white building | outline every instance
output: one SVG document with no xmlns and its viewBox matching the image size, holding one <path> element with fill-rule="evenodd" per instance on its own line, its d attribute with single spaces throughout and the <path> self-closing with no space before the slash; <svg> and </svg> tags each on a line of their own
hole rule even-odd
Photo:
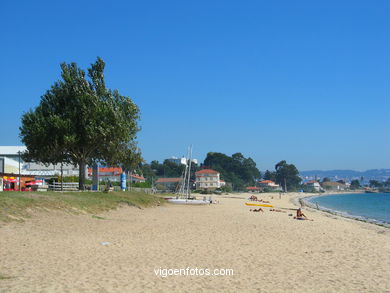
<svg viewBox="0 0 390 293">
<path fill-rule="evenodd" d="M 167 161 L 173 162 L 174 163 L 178 165 L 182 164 L 183 165 L 187 165 L 187 159 L 185 157 L 179 158 L 173 156 L 173 157 L 167 159 Z M 198 164 L 198 160 L 196 159 L 192 159 L 191 161 L 192 163 L 197 165 Z"/>
<path fill-rule="evenodd" d="M 41 163 L 30 162 L 24 162 L 20 155 L 28 149 L 24 146 L 0 146 L 0 173 L 12 173 L 17 174 L 19 171 L 19 159 L 20 163 L 21 174 L 25 174 L 39 176 L 55 176 L 61 174 L 61 164 L 50 164 L 47 166 Z M 63 176 L 77 176 L 79 175 L 77 166 L 70 164 L 63 164 L 62 168 Z"/>
<path fill-rule="evenodd" d="M 195 173 L 196 181 L 195 179 L 196 189 L 209 190 L 214 190 L 221 187 L 220 173 L 214 170 L 210 169 L 204 169 Z"/>
<path fill-rule="evenodd" d="M 313 180 L 306 182 L 305 185 L 312 188 L 316 191 L 318 192 L 322 190 L 322 188 L 319 182 L 314 180 Z"/>
<path fill-rule="evenodd" d="M 260 181 L 259 180 L 258 185 L 263 188 L 267 188 L 275 190 L 281 190 L 281 186 L 275 183 L 274 181 L 270 180 L 262 180 L 264 181 Z"/>
<path fill-rule="evenodd" d="M 15 173 L 15 174 L 19 172 L 19 158 L 20 160 L 21 166 L 21 172 L 23 169 L 23 165 L 22 167 L 23 162 L 20 158 L 20 155 L 25 151 L 26 151 L 26 147 L 24 146 L 0 146 L 0 173 Z"/>
</svg>

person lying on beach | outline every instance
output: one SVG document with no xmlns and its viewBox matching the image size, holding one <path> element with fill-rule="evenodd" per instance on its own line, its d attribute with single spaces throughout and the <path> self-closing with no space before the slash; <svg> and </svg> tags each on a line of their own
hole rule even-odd
<svg viewBox="0 0 390 293">
<path fill-rule="evenodd" d="M 305 214 L 304 215 L 302 211 L 300 207 L 297 211 L 296 216 L 295 215 L 294 219 L 303 220 L 309 220 L 313 221 L 312 219 L 308 219 Z"/>
<path fill-rule="evenodd" d="M 283 211 L 279 209 L 270 209 L 270 211 L 277 212 L 287 213 L 285 212 L 287 211 Z"/>
<path fill-rule="evenodd" d="M 259 209 L 252 209 L 254 210 L 250 209 L 251 212 L 264 212 L 262 208 L 257 208 Z"/>
</svg>

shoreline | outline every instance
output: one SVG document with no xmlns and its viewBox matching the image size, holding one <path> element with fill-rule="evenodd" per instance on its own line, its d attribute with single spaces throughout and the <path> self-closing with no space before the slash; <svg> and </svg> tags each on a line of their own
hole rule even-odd
<svg viewBox="0 0 390 293">
<path fill-rule="evenodd" d="M 309 198 L 313 198 L 327 196 L 354 194 L 361 194 L 364 192 L 353 191 L 349 192 L 337 192 L 325 193 L 321 194 L 315 193 L 307 194 L 300 196 L 299 195 L 291 199 L 291 201 L 294 205 L 308 208 L 312 211 L 318 211 L 333 215 L 334 216 L 357 221 L 357 222 L 361 222 L 366 223 L 385 228 L 390 229 L 390 223 L 385 222 L 363 217 L 364 216 L 353 215 L 343 212 L 327 208 L 317 204 L 315 204 L 309 201 Z"/>
</svg>

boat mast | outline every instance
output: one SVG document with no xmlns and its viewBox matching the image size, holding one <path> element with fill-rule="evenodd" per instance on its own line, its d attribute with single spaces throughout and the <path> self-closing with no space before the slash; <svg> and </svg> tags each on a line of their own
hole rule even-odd
<svg viewBox="0 0 390 293">
<path fill-rule="evenodd" d="M 187 192 L 186 191 L 186 184 L 187 172 L 188 168 L 187 159 L 189 155 L 189 150 L 190 152 L 189 147 L 187 151 L 186 161 L 186 165 L 183 178 L 180 189 L 180 195 L 184 197 L 184 196 Z"/>
<path fill-rule="evenodd" d="M 187 200 L 190 196 L 190 181 L 191 171 L 192 155 L 192 144 L 189 149 L 190 156 L 189 157 L 189 165 L 187 184 Z"/>
</svg>

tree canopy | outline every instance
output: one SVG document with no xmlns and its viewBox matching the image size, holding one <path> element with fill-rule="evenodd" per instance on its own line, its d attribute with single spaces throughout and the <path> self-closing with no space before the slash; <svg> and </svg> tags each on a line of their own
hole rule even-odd
<svg viewBox="0 0 390 293">
<path fill-rule="evenodd" d="M 20 138 L 27 148 L 24 158 L 29 161 L 33 161 L 56 164 L 61 162 L 72 163 L 79 166 L 79 188 L 84 190 L 85 169 L 87 164 L 92 164 L 97 161 L 126 166 L 131 166 L 141 159 L 135 140 L 138 129 L 139 109 L 129 97 L 123 96 L 116 90 L 106 89 L 104 75 L 105 62 L 98 57 L 88 70 L 88 75 L 74 63 L 69 64 L 61 63 L 61 80 L 57 81 L 41 98 L 40 104 L 33 110 L 29 111 L 22 116 L 22 124 L 20 128 Z"/>
<path fill-rule="evenodd" d="M 257 169 L 256 164 L 251 158 L 246 158 L 240 153 L 235 153 L 230 157 L 222 153 L 213 152 L 209 152 L 206 158 L 203 163 L 204 167 L 211 168 L 221 173 L 221 178 L 228 182 L 232 183 L 234 190 L 242 190 L 245 186 L 254 185 L 256 180 L 260 178 L 262 173 Z"/>
<path fill-rule="evenodd" d="M 359 189 L 361 186 L 359 180 L 355 179 L 351 181 L 350 188 L 353 189 Z"/>
<path fill-rule="evenodd" d="M 289 164 L 284 160 L 283 160 L 281 161 L 275 165 L 276 175 L 276 183 L 277 183 L 282 186 L 282 187 L 285 192 L 289 191 L 294 190 L 298 187 L 302 179 L 298 176 L 299 172 L 297 168 L 293 164 Z"/>
<path fill-rule="evenodd" d="M 378 188 L 383 187 L 383 184 L 377 180 L 369 180 L 369 186 L 372 188 Z"/>
<path fill-rule="evenodd" d="M 273 171 L 266 170 L 263 177 L 264 180 L 270 180 L 275 182 L 276 180 L 276 172 L 271 172 Z"/>
</svg>

